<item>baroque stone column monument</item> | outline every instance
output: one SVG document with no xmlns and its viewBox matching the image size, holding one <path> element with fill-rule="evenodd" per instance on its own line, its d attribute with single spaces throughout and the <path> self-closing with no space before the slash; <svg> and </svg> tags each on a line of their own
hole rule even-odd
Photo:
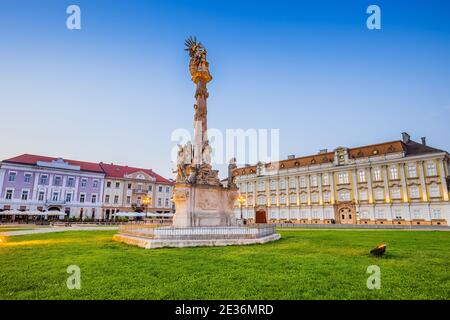
<svg viewBox="0 0 450 320">
<path fill-rule="evenodd" d="M 207 85 L 212 79 L 209 69 L 209 64 L 206 57 L 207 52 L 203 45 L 194 38 L 190 37 L 185 43 L 190 58 L 189 69 L 192 81 L 196 86 L 194 112 L 194 141 L 179 146 L 177 160 L 177 174 L 173 197 L 176 210 L 171 227 L 165 227 L 155 228 L 149 225 L 128 225 L 120 226 L 118 234 L 114 236 L 114 240 L 147 248 L 176 247 L 238 245 L 263 243 L 280 239 L 280 235 L 275 233 L 275 227 L 268 225 L 243 226 L 236 218 L 234 211 L 234 204 L 239 194 L 232 172 L 236 165 L 235 158 L 230 161 L 228 173 L 228 182 L 226 187 L 221 184 L 217 170 L 213 170 L 211 163 L 212 149 L 207 137 L 207 100 L 208 96 Z"/>
<path fill-rule="evenodd" d="M 188 38 L 185 43 L 190 58 L 189 67 L 191 78 L 196 86 L 196 90 L 194 96 L 196 100 L 194 107 L 194 144 L 189 142 L 183 146 L 179 146 L 177 166 L 177 176 L 173 199 L 175 203 L 176 211 L 173 222 L 173 227 L 200 227 L 223 226 L 233 226 L 237 225 L 233 207 L 239 193 L 235 184 L 231 182 L 227 187 L 223 187 L 218 176 L 218 171 L 212 169 L 211 162 L 212 149 L 209 143 L 207 135 L 207 100 L 208 96 L 207 83 L 212 80 L 206 56 L 207 52 L 201 43 L 197 42 L 195 38 Z"/>
</svg>

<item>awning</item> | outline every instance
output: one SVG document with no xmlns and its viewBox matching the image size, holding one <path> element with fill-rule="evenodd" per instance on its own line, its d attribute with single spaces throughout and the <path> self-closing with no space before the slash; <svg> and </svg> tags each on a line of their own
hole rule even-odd
<svg viewBox="0 0 450 320">
<path fill-rule="evenodd" d="M 16 210 L 5 210 L 7 211 L 0 212 L 0 215 L 27 215 L 27 213 L 22 211 Z"/>
<path fill-rule="evenodd" d="M 49 216 L 62 216 L 66 215 L 66 213 L 58 211 L 48 211 L 43 213 L 46 215 Z"/>
<path fill-rule="evenodd" d="M 145 213 L 133 212 L 118 212 L 112 215 L 115 217 L 145 217 L 146 215 Z"/>
</svg>

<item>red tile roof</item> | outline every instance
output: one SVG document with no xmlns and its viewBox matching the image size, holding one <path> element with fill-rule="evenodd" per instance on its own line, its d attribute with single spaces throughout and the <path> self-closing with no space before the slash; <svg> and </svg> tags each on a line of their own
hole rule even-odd
<svg viewBox="0 0 450 320">
<path fill-rule="evenodd" d="M 36 155 L 27 154 L 23 154 L 9 159 L 3 160 L 3 162 L 8 163 L 13 163 L 31 165 L 36 165 L 38 161 L 46 162 L 50 162 L 59 159 L 56 157 L 52 157 Z M 103 173 L 102 169 L 98 163 L 86 162 L 74 160 L 66 159 L 62 159 L 71 165 L 79 166 L 81 170 L 86 171 L 96 172 Z"/>
<path fill-rule="evenodd" d="M 124 178 L 126 175 L 141 171 L 155 178 L 157 183 L 174 184 L 173 182 L 161 176 L 150 169 L 139 168 L 119 165 L 111 164 L 99 163 L 105 173 L 107 177 L 118 178 Z"/>
<path fill-rule="evenodd" d="M 64 159 L 63 160 L 71 165 L 79 166 L 81 170 L 86 171 L 102 173 L 105 173 L 107 177 L 124 178 L 125 175 L 140 171 L 142 171 L 155 178 L 157 183 L 167 184 L 174 185 L 174 182 L 161 176 L 150 169 L 137 168 L 133 167 L 111 164 L 86 162 L 74 160 Z M 46 162 L 50 162 L 59 158 L 44 156 L 27 154 L 23 154 L 9 159 L 3 160 L 4 163 L 12 163 L 30 165 L 36 165 L 38 161 Z"/>
</svg>

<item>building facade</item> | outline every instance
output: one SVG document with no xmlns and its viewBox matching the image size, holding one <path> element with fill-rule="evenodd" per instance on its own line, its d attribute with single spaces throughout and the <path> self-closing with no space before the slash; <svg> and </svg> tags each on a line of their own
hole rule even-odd
<svg viewBox="0 0 450 320">
<path fill-rule="evenodd" d="M 172 195 L 174 183 L 149 169 L 138 168 L 109 164 L 99 163 L 106 175 L 105 182 L 103 205 L 103 214 L 106 220 L 113 214 L 119 212 L 136 212 L 161 213 L 174 213 L 172 199 Z"/>
<path fill-rule="evenodd" d="M 0 210 L 11 210 L 30 211 L 34 210 L 45 211 L 61 211 L 72 217 L 90 218 L 99 219 L 101 214 L 104 180 L 105 175 L 99 164 L 56 158 L 24 154 L 10 159 L 4 160 L 0 169 Z"/>
<path fill-rule="evenodd" d="M 324 150 L 315 155 L 300 157 L 291 156 L 287 159 L 276 163 L 259 164 L 235 169 L 233 173 L 235 181 L 246 201 L 242 206 L 236 205 L 236 216 L 241 214 L 251 222 L 263 223 L 268 222 L 317 223 L 362 224 L 431 225 L 447 225 L 450 218 L 449 186 L 450 158 L 448 152 L 427 146 L 424 137 L 421 143 L 412 141 L 407 133 L 403 133 L 401 140 L 354 148 L 339 147 L 332 152 Z"/>
<path fill-rule="evenodd" d="M 60 211 L 70 217 L 96 219 L 110 219 L 117 211 L 140 212 L 169 213 L 173 212 L 173 205 L 171 200 L 174 183 L 149 169 L 144 169 L 100 163 L 95 163 L 25 154 L 1 162 L 0 173 L 0 211 L 10 210 L 29 211 Z M 152 202 L 144 204 L 144 198 Z"/>
</svg>

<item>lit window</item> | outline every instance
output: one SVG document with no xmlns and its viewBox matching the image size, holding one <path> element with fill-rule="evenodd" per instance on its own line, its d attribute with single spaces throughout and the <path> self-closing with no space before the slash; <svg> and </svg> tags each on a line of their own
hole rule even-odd
<svg viewBox="0 0 450 320">
<path fill-rule="evenodd" d="M 369 216 L 369 214 L 367 210 L 363 210 L 362 212 L 361 210 L 360 217 L 362 219 L 367 219 L 371 218 Z"/>
<path fill-rule="evenodd" d="M 398 172 L 397 167 L 393 166 L 394 167 L 390 167 L 390 176 L 391 180 L 397 180 L 398 178 Z"/>
<path fill-rule="evenodd" d="M 319 218 L 319 214 L 317 210 L 313 210 L 312 213 L 312 219 L 318 219 Z"/>
<path fill-rule="evenodd" d="M 366 174 L 365 170 L 361 170 L 358 172 L 359 182 L 365 183 L 363 182 L 366 182 Z"/>
<path fill-rule="evenodd" d="M 258 190 L 260 191 L 264 191 L 265 188 L 264 181 L 259 181 L 258 184 Z"/>
<path fill-rule="evenodd" d="M 359 193 L 359 197 L 361 201 L 367 201 L 368 199 L 368 195 L 367 190 L 360 190 Z"/>
<path fill-rule="evenodd" d="M 382 180 L 381 173 L 381 169 L 377 168 L 373 170 L 373 175 L 374 181 L 380 181 Z"/>
<path fill-rule="evenodd" d="M 307 196 L 304 192 L 303 195 L 302 193 L 300 197 L 301 203 L 306 203 L 307 201 Z"/>
<path fill-rule="evenodd" d="M 260 205 L 264 205 L 266 202 L 266 198 L 263 196 L 259 196 L 258 199 L 258 204 Z"/>
<path fill-rule="evenodd" d="M 348 174 L 347 172 L 341 172 L 339 173 L 338 174 L 338 183 L 341 184 L 347 184 L 349 183 L 349 179 Z"/>
<path fill-rule="evenodd" d="M 306 187 L 306 180 L 305 176 L 301 176 L 303 177 L 300 177 L 300 185 L 302 188 Z"/>
<path fill-rule="evenodd" d="M 410 197 L 413 198 L 419 198 L 420 196 L 419 187 L 415 186 L 411 186 L 409 189 L 410 193 Z"/>
<path fill-rule="evenodd" d="M 429 187 L 430 195 L 432 197 L 440 197 L 440 189 L 438 185 L 434 184 Z"/>
<path fill-rule="evenodd" d="M 340 191 L 338 195 L 339 195 L 339 200 L 342 201 L 350 201 L 351 197 L 350 195 L 350 191 L 343 190 L 345 191 Z"/>
<path fill-rule="evenodd" d="M 325 185 L 329 185 L 329 175 L 327 174 L 323 174 L 322 177 L 322 184 Z"/>
<path fill-rule="evenodd" d="M 427 162 L 427 175 L 429 176 L 433 176 L 437 175 L 437 172 L 435 163 L 430 161 L 431 162 Z"/>
<path fill-rule="evenodd" d="M 374 193 L 375 197 L 376 200 L 380 200 L 384 199 L 384 190 L 381 188 L 377 188 Z"/>
<path fill-rule="evenodd" d="M 295 205 L 297 201 L 297 198 L 295 194 L 291 194 L 290 197 L 290 204 L 291 204 Z"/>
<path fill-rule="evenodd" d="M 392 199 L 400 199 L 401 197 L 401 195 L 400 188 L 396 187 L 391 189 L 391 195 Z"/>
<path fill-rule="evenodd" d="M 330 202 L 330 193 L 327 191 L 323 193 L 324 202 Z"/>
<path fill-rule="evenodd" d="M 433 219 L 441 219 L 441 210 L 439 209 L 434 209 L 433 212 Z"/>
<path fill-rule="evenodd" d="M 417 177 L 417 173 L 416 166 L 414 163 L 410 163 L 409 165 L 408 163 L 408 177 L 412 178 L 416 178 Z"/>
</svg>

